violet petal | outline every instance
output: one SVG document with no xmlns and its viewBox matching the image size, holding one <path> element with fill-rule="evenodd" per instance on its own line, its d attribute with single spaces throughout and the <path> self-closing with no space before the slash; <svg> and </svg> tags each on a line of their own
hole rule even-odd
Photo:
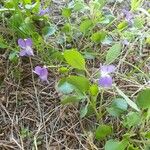
<svg viewBox="0 0 150 150">
<path fill-rule="evenodd" d="M 32 47 L 30 46 L 32 46 L 32 42 L 31 38 L 29 38 L 25 40 L 26 46 Z"/>
<path fill-rule="evenodd" d="M 19 54 L 19 56 L 23 57 L 21 56 L 27 56 L 26 50 L 21 50 Z"/>
<path fill-rule="evenodd" d="M 46 81 L 47 81 L 48 74 L 48 70 L 47 69 L 43 67 L 41 70 L 39 78 L 40 76 L 41 80 Z"/>
<path fill-rule="evenodd" d="M 125 9 L 122 10 L 122 11 L 124 15 L 126 20 L 129 22 L 131 22 L 131 21 L 133 17 L 132 13 L 129 11 Z"/>
<path fill-rule="evenodd" d="M 107 74 L 114 72 L 116 68 L 114 65 L 102 65 L 100 69 L 102 73 Z"/>
<path fill-rule="evenodd" d="M 21 48 L 25 48 L 26 46 L 25 40 L 21 39 L 18 39 L 18 44 Z"/>
<path fill-rule="evenodd" d="M 26 50 L 26 54 L 29 56 L 34 56 L 33 49 L 31 47 L 27 46 L 25 50 Z"/>
<path fill-rule="evenodd" d="M 106 77 L 101 77 L 98 82 L 100 86 L 105 87 L 103 88 L 108 88 L 112 86 L 112 77 L 110 76 L 104 76 Z"/>
<path fill-rule="evenodd" d="M 40 16 L 42 16 L 49 12 L 49 8 L 45 8 L 47 9 L 41 9 L 39 13 Z"/>
<path fill-rule="evenodd" d="M 48 78 L 47 80 L 48 76 L 48 72 L 47 68 L 43 67 L 43 68 L 39 66 L 36 66 L 33 72 L 38 75 L 41 80 L 43 81 L 47 81 L 48 83 Z"/>
<path fill-rule="evenodd" d="M 34 73 L 38 75 L 40 75 L 41 69 L 43 69 L 39 66 L 36 66 L 34 70 Z"/>
</svg>

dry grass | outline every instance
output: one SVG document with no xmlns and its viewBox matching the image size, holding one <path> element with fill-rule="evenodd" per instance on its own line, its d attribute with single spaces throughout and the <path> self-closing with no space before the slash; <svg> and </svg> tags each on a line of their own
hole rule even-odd
<svg viewBox="0 0 150 150">
<path fill-rule="evenodd" d="M 31 72 L 30 63 L 26 63 L 22 62 L 18 66 L 18 70 L 21 66 L 22 70 L 23 78 L 16 82 L 16 81 L 11 74 L 11 70 L 10 65 L 7 69 L 7 61 L 5 61 L 5 68 L 3 64 L 1 67 L 5 70 L 5 78 L 1 87 L 0 94 L 0 149 L 12 149 L 16 150 L 18 149 L 22 150 L 39 149 L 43 150 L 46 149 L 54 149 L 58 150 L 65 149 L 89 149 L 88 147 L 92 146 L 92 139 L 90 142 L 86 137 L 86 133 L 85 129 L 93 123 L 89 120 L 80 120 L 79 117 L 77 108 L 74 106 L 61 106 L 60 101 L 59 95 L 55 89 L 55 85 L 57 74 L 50 73 L 49 79 L 50 83 L 49 85 L 44 85 L 37 81 L 37 78 L 33 80 Z M 39 107 L 37 101 L 39 101 Z"/>
</svg>

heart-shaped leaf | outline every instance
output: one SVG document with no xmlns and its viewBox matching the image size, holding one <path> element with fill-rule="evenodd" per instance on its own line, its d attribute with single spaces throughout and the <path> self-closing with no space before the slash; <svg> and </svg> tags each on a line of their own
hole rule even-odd
<svg viewBox="0 0 150 150">
<path fill-rule="evenodd" d="M 80 69 L 81 70 L 85 70 L 85 61 L 83 57 L 77 50 L 73 49 L 71 50 L 66 50 L 64 53 L 64 57 L 68 64 L 72 66 L 74 68 Z"/>
<path fill-rule="evenodd" d="M 144 109 L 149 108 L 150 108 L 150 89 L 146 89 L 142 90 L 138 95 L 137 98 L 137 102 L 138 106 Z"/>
<path fill-rule="evenodd" d="M 100 125 L 96 130 L 95 135 L 96 139 L 101 140 L 99 139 L 104 139 L 104 138 L 112 133 L 112 127 L 108 125 Z"/>
<path fill-rule="evenodd" d="M 88 105 L 85 106 L 80 109 L 80 118 L 81 118 L 85 117 L 88 111 Z"/>
<path fill-rule="evenodd" d="M 108 141 L 107 141 L 105 145 L 105 150 L 125 150 L 126 146 L 127 148 L 128 142 L 126 139 L 121 140 L 123 141 L 119 141 L 112 139 Z"/>
<path fill-rule="evenodd" d="M 112 103 L 110 108 L 107 108 L 107 111 L 112 115 L 117 117 L 121 115 L 123 112 L 127 110 L 128 105 L 125 99 L 121 98 L 118 98 L 114 99 Z"/>
<path fill-rule="evenodd" d="M 81 92 L 85 92 L 89 89 L 89 85 L 90 85 L 89 81 L 86 77 L 80 76 L 71 76 L 67 78 L 68 83 L 72 84 L 73 86 Z"/>
<path fill-rule="evenodd" d="M 121 45 L 122 44 L 118 43 L 114 45 L 108 50 L 108 51 L 106 55 L 106 63 L 109 64 L 115 61 L 121 53 Z"/>
<path fill-rule="evenodd" d="M 84 33 L 88 31 L 89 31 L 89 30 L 92 26 L 93 22 L 92 24 L 92 21 L 89 19 L 82 21 L 80 25 L 80 31 Z"/>
<path fill-rule="evenodd" d="M 61 79 L 58 84 L 58 88 L 59 92 L 61 92 L 65 94 L 67 94 L 71 93 L 74 89 L 73 85 L 69 83 L 68 83 L 66 79 Z"/>
<path fill-rule="evenodd" d="M 100 43 L 101 42 L 105 39 L 106 35 L 106 32 L 102 31 L 94 33 L 93 33 L 91 37 L 91 40 L 96 43 Z"/>
</svg>

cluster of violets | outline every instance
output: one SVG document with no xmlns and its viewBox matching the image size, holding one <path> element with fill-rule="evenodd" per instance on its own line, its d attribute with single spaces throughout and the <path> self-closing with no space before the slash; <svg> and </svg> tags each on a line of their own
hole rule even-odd
<svg viewBox="0 0 150 150">
<path fill-rule="evenodd" d="M 23 57 L 25 56 L 27 57 L 34 56 L 34 53 L 32 47 L 32 42 L 31 38 L 27 38 L 29 39 L 18 39 L 18 44 L 21 50 L 20 51 L 19 56 Z M 42 81 L 47 81 L 45 82 L 49 83 L 48 80 L 48 71 L 46 67 L 45 66 L 41 67 L 42 66 L 36 66 L 33 71 L 36 75 L 37 74 Z M 50 9 L 48 8 L 44 9 L 40 8 L 39 12 L 39 16 L 42 16 L 50 12 Z"/>
<path fill-rule="evenodd" d="M 101 65 L 100 69 L 100 73 L 101 73 L 100 77 L 98 81 L 99 86 L 106 88 L 108 88 L 112 87 L 113 81 L 113 77 L 112 79 L 111 73 L 114 73 L 116 68 L 114 65 Z M 22 58 L 24 56 L 31 57 L 29 56 L 34 56 L 34 53 L 32 47 L 32 41 L 29 37 L 28 39 L 20 39 L 18 40 L 18 44 L 21 49 L 19 54 Z M 36 75 L 37 74 L 42 81 L 46 81 L 48 84 L 48 70 L 45 66 L 41 67 L 42 66 L 36 66 L 33 71 Z M 131 25 L 133 21 L 133 14 L 129 11 L 125 9 L 123 9 L 122 12 L 124 16 L 126 21 Z M 50 12 L 49 8 L 45 8 L 47 9 L 40 9 L 39 11 L 39 15 L 42 16 Z M 129 45 L 129 42 L 126 40 L 125 40 L 121 43 L 124 45 Z"/>
<path fill-rule="evenodd" d="M 103 65 L 100 67 L 100 71 L 101 75 L 99 79 L 98 83 L 101 87 L 108 88 L 112 86 L 113 80 L 110 74 L 114 72 L 116 68 L 115 67 L 114 65 Z M 20 39 L 18 40 L 18 44 L 21 50 L 20 51 L 19 55 L 22 57 L 26 56 L 27 57 L 34 56 L 34 54 L 32 46 L 32 41 L 29 37 L 28 39 Z M 33 71 L 36 75 L 37 74 L 42 81 L 46 81 L 48 84 L 48 70 L 45 66 L 41 67 L 42 66 L 36 66 Z"/>
<path fill-rule="evenodd" d="M 20 51 L 19 55 L 22 57 L 27 56 L 27 57 L 34 56 L 33 50 L 32 47 L 32 41 L 29 37 L 28 39 L 20 39 L 18 40 L 18 44 L 21 50 Z M 40 66 L 36 66 L 33 71 L 36 75 L 37 74 L 42 81 L 46 81 L 48 84 L 48 71 L 46 67 L 45 66 L 41 67 Z"/>
</svg>

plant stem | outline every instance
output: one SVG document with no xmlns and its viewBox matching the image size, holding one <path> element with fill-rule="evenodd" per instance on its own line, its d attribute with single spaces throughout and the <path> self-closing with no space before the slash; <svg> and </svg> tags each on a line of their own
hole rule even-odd
<svg viewBox="0 0 150 150">
<path fill-rule="evenodd" d="M 42 116 L 41 111 L 40 104 L 38 96 L 37 87 L 36 89 L 35 83 L 33 71 L 33 67 L 31 57 L 29 57 L 30 64 L 31 68 L 32 77 L 33 85 L 35 93 L 35 98 L 36 96 L 38 110 L 40 118 L 40 124 L 42 121 Z"/>
</svg>

